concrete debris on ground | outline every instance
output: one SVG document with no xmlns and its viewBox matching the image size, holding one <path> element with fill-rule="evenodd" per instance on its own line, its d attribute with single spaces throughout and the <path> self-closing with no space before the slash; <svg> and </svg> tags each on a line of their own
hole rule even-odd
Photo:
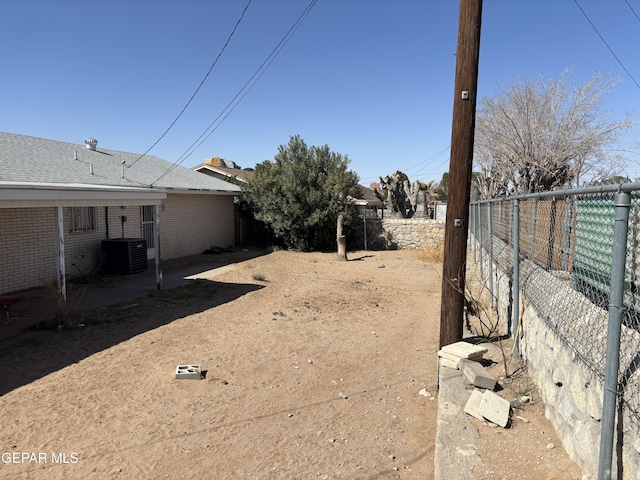
<svg viewBox="0 0 640 480">
<path fill-rule="evenodd" d="M 469 383 L 477 387 L 493 391 L 496 386 L 497 380 L 487 372 L 485 368 L 478 362 L 464 358 L 461 358 L 458 364 L 458 368 Z"/>
<path fill-rule="evenodd" d="M 509 421 L 510 406 L 509 402 L 489 390 L 485 390 L 484 393 L 478 390 L 473 390 L 470 395 L 464 408 L 464 412 L 480 420 L 486 420 L 502 427 L 506 427 Z"/>
<path fill-rule="evenodd" d="M 438 353 L 441 360 L 440 365 L 450 368 L 458 369 L 458 364 L 461 358 L 477 361 L 482 359 L 484 354 L 489 350 L 485 347 L 471 344 L 467 342 L 461 341 L 442 347 Z"/>
<path fill-rule="evenodd" d="M 484 392 L 474 389 L 469 395 L 464 408 L 464 412 L 480 420 L 486 420 L 505 428 L 509 422 L 510 406 L 508 401 L 493 393 L 498 381 L 489 374 L 480 362 L 488 348 L 461 341 L 443 347 L 439 352 L 441 366 L 459 370 L 466 381 L 470 384 L 484 390 Z"/>
</svg>

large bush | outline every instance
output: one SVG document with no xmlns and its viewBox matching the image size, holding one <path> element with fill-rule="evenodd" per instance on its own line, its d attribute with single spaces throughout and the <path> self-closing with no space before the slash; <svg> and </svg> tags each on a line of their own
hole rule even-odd
<svg viewBox="0 0 640 480">
<path fill-rule="evenodd" d="M 348 169 L 349 158 L 331 151 L 327 145 L 321 147 L 309 146 L 298 136 L 293 136 L 287 145 L 281 145 L 273 161 L 264 161 L 256 166 L 254 179 L 250 182 L 245 198 L 256 219 L 263 221 L 272 231 L 277 240 L 287 248 L 302 250 L 332 250 L 336 248 L 336 228 L 338 215 L 343 214 L 345 221 L 345 234 L 357 220 L 357 208 L 348 199 L 348 193 L 357 187 L 358 178 L 356 174 Z"/>
</svg>

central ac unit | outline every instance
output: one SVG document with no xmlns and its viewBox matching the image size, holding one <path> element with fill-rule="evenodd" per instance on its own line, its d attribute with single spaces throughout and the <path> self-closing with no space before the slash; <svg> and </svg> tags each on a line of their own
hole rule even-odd
<svg viewBox="0 0 640 480">
<path fill-rule="evenodd" d="M 143 272 L 147 270 L 147 251 L 146 240 L 142 238 L 119 238 L 117 239 L 102 240 L 102 251 L 104 256 L 103 267 L 105 273 L 118 274 L 133 274 Z"/>
</svg>

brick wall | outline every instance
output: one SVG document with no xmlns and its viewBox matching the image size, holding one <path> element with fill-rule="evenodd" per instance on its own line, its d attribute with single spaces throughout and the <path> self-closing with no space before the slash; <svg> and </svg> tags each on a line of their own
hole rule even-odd
<svg viewBox="0 0 640 480">
<path fill-rule="evenodd" d="M 234 245 L 234 217 L 233 196 L 225 196 L 178 194 L 168 196 L 162 206 L 160 230 L 161 256 L 164 260 L 201 253 L 212 246 L 226 247 Z"/>
<path fill-rule="evenodd" d="M 0 276 L 0 294 L 39 286 L 55 281 L 56 275 L 54 244 L 54 212 L 52 208 L 47 209 L 23 208 L 0 209 Z"/>
<path fill-rule="evenodd" d="M 54 226 L 54 207 L 35 208 L 0 208 L 0 295 L 30 288 L 42 286 L 56 281 L 55 231 Z M 201 253 L 211 246 L 227 247 L 234 244 L 234 209 L 232 196 L 195 195 L 168 195 L 160 212 L 161 258 L 168 259 Z M 87 232 L 70 232 L 71 208 L 63 208 L 65 248 L 65 266 L 68 279 L 93 274 L 102 261 L 101 242 L 105 238 L 142 237 L 140 205 L 123 206 L 113 205 L 106 208 L 102 206 L 96 207 L 96 230 Z M 127 217 L 126 223 L 121 221 L 122 215 Z"/>
</svg>

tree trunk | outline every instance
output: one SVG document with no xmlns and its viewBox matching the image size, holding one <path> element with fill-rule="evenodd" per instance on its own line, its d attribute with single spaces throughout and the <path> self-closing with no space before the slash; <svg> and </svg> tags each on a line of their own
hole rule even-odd
<svg viewBox="0 0 640 480">
<path fill-rule="evenodd" d="M 343 222 L 343 215 L 339 215 L 337 222 L 337 246 L 338 250 L 337 254 L 338 260 L 347 261 L 346 246 L 346 237 L 342 234 Z"/>
</svg>

